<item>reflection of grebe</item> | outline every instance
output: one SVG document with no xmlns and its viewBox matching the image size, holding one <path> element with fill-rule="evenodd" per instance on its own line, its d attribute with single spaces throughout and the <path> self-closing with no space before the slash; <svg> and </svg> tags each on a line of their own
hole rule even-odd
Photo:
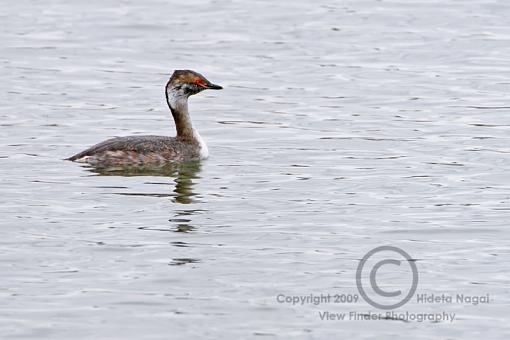
<svg viewBox="0 0 510 340">
<path fill-rule="evenodd" d="M 96 166 L 159 164 L 170 162 L 179 162 L 204 159 L 208 157 L 208 149 L 198 133 L 193 127 L 188 110 L 188 97 L 207 89 L 222 89 L 221 86 L 213 84 L 200 74 L 189 70 L 176 70 L 172 75 L 166 86 L 166 98 L 175 122 L 177 133 L 177 137 L 155 136 L 133 136 L 112 138 L 95 145 L 90 148 L 71 157 L 67 160 L 86 163 Z"/>
<path fill-rule="evenodd" d="M 201 170 L 201 163 L 198 161 L 191 161 L 182 163 L 168 163 L 160 167 L 152 166 L 130 166 L 92 167 L 87 170 L 91 172 L 103 176 L 121 176 L 125 177 L 140 176 L 165 177 L 174 178 L 175 186 L 173 190 L 174 194 L 158 194 L 136 193 L 129 192 L 117 194 L 129 196 L 153 196 L 160 197 L 173 196 L 176 203 L 187 204 L 194 202 L 197 195 L 193 191 L 194 182 L 200 178 L 199 174 Z"/>
<path fill-rule="evenodd" d="M 193 203 L 199 202 L 200 193 L 195 192 L 195 185 L 200 180 L 201 162 L 197 161 L 177 163 L 167 163 L 161 166 L 145 166 L 141 165 L 129 166 L 91 167 L 86 170 L 101 176 L 122 176 L 126 177 L 137 176 L 166 177 L 174 179 L 173 193 L 149 193 L 145 192 L 141 193 L 137 192 L 115 192 L 114 194 L 126 196 L 170 197 L 174 203 L 179 205 L 172 205 L 171 212 L 173 216 L 169 220 L 175 227 L 174 231 L 179 232 L 188 232 L 196 229 L 192 222 L 194 216 L 200 214 L 203 210 L 195 209 Z M 169 231 L 169 229 L 151 226 L 146 226 L 138 228 L 144 230 Z M 162 184 L 158 182 L 152 184 Z"/>
</svg>

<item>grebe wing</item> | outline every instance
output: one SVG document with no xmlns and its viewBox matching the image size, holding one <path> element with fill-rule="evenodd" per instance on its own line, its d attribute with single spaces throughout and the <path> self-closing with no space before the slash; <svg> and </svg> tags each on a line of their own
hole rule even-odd
<svg viewBox="0 0 510 340">
<path fill-rule="evenodd" d="M 67 159 L 68 160 L 74 161 L 84 157 L 98 155 L 107 152 L 121 151 L 124 152 L 134 152 L 140 154 L 145 154 L 158 153 L 165 154 L 166 157 L 171 157 L 177 154 L 176 145 L 180 143 L 175 138 L 163 136 L 128 136 L 124 137 L 116 137 L 106 140 L 95 145 Z"/>
</svg>

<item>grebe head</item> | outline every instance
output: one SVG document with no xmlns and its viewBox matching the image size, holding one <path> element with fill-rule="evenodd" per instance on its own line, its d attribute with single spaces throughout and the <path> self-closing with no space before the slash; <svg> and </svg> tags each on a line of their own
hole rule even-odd
<svg viewBox="0 0 510 340">
<path fill-rule="evenodd" d="M 175 96 L 183 96 L 188 97 L 195 94 L 207 89 L 219 90 L 223 88 L 219 85 L 213 84 L 200 74 L 196 72 L 189 70 L 175 70 L 167 84 L 167 92 L 171 92 Z"/>
</svg>

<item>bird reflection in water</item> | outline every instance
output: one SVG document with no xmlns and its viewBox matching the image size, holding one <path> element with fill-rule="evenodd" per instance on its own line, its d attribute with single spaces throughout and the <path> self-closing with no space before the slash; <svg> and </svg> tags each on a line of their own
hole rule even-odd
<svg viewBox="0 0 510 340">
<path fill-rule="evenodd" d="M 88 168 L 89 171 L 102 176 L 123 176 L 127 177 L 138 176 L 153 176 L 174 178 L 175 187 L 172 194 L 131 193 L 117 193 L 121 195 L 132 196 L 139 196 L 172 197 L 172 201 L 177 204 L 188 205 L 197 201 L 197 194 L 193 192 L 194 181 L 201 177 L 198 176 L 202 165 L 198 162 L 191 162 L 170 164 L 154 167 L 140 166 L 132 167 Z M 202 210 L 195 209 L 178 209 L 173 211 L 174 216 L 168 220 L 175 225 L 174 232 L 189 232 L 195 229 L 191 224 L 193 215 Z M 140 229 L 146 230 L 169 231 L 168 229 L 145 227 L 140 227 Z"/>
</svg>

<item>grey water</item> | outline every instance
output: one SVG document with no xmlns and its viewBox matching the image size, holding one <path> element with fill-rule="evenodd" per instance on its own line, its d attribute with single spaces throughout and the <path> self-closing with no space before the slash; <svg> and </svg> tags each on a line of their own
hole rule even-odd
<svg viewBox="0 0 510 340">
<path fill-rule="evenodd" d="M 510 3 L 502 0 L 452 1 L 384 0 L 318 1 L 62 1 L 5 1 L 0 12 L 0 271 L 0 339 L 19 339 L 411 339 L 508 339 L 510 332 L 509 220 L 510 203 Z M 102 171 L 62 160 L 108 137 L 143 134 L 174 135 L 174 126 L 164 100 L 164 84 L 174 69 L 193 69 L 225 89 L 201 93 L 189 100 L 193 121 L 210 148 L 209 160 L 170 167 L 161 171 Z M 331 320 L 323 313 L 383 313 L 360 298 L 357 302 L 287 303 L 284 298 L 358 293 L 355 277 L 360 259 L 371 249 L 384 245 L 399 247 L 411 255 L 420 275 L 416 294 L 491 296 L 488 303 L 445 302 L 421 304 L 415 297 L 395 313 L 455 313 L 455 320 Z M 410 279 L 384 269 L 380 274 L 388 286 L 406 287 Z"/>
</svg>

